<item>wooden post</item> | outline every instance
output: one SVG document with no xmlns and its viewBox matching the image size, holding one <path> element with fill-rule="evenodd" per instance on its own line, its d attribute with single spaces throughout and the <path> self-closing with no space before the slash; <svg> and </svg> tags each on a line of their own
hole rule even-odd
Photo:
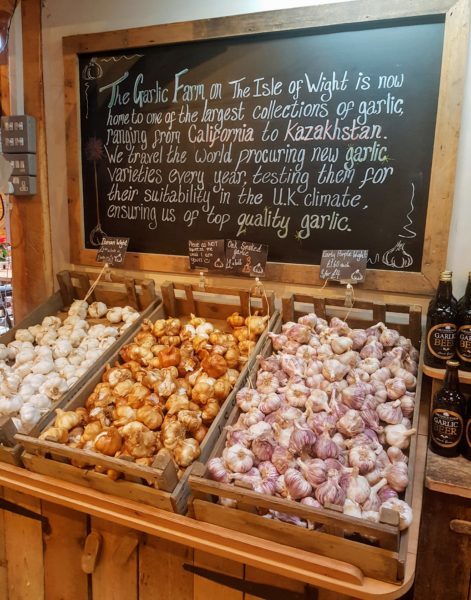
<svg viewBox="0 0 471 600">
<path fill-rule="evenodd" d="M 14 315 L 17 322 L 53 293 L 53 278 L 50 221 L 47 179 L 47 160 L 45 130 L 41 34 L 41 0 L 21 0 L 22 20 L 24 91 L 24 105 L 25 113 L 36 118 L 37 156 L 37 194 L 33 196 L 15 197 L 12 201 L 13 206 L 11 215 Z"/>
</svg>

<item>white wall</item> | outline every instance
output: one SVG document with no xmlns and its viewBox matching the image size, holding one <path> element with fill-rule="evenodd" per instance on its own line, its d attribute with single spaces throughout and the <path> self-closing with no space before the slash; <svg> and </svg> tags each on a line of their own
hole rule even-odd
<svg viewBox="0 0 471 600">
<path fill-rule="evenodd" d="M 240 0 L 236 2 L 232 0 L 79 0 L 45 0 L 43 12 L 43 45 L 44 77 L 51 214 L 53 236 L 54 270 L 60 270 L 68 265 L 68 233 L 65 146 L 65 120 L 63 95 L 62 36 L 129 28 L 148 25 L 207 18 L 302 6 L 325 4 L 328 0 Z M 461 295 L 471 266 L 471 62 L 469 59 L 462 127 L 457 168 L 456 189 L 448 255 L 448 267 L 454 271 L 455 294 Z"/>
</svg>

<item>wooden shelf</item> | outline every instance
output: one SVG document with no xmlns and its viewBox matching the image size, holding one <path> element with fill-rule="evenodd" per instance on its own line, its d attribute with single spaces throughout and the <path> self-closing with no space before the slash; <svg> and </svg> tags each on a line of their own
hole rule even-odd
<svg viewBox="0 0 471 600">
<path fill-rule="evenodd" d="M 427 453 L 427 459 L 425 479 L 425 484 L 428 489 L 438 492 L 467 498 L 471 498 L 471 462 L 463 457 L 447 458 L 438 455 L 429 450 Z"/>
<path fill-rule="evenodd" d="M 439 380 L 443 380 L 445 373 L 445 369 L 441 369 L 429 367 L 424 364 L 423 367 L 423 373 L 431 378 Z M 471 385 L 471 372 L 459 370 L 459 379 L 461 383 Z"/>
</svg>

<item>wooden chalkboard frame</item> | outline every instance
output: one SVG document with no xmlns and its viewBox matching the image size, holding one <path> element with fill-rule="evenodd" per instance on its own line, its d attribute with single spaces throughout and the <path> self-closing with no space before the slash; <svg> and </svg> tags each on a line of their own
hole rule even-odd
<svg viewBox="0 0 471 600">
<path fill-rule="evenodd" d="M 439 273 L 445 267 L 452 207 L 468 41 L 470 4 L 469 0 L 356 0 L 339 3 L 145 27 L 125 30 L 65 37 L 63 43 L 65 91 L 70 255 L 72 264 L 96 266 L 96 251 L 84 248 L 81 184 L 79 81 L 78 54 L 178 43 L 189 41 L 224 38 L 242 35 L 256 35 L 261 33 L 296 30 L 331 25 L 359 24 L 396 19 L 442 15 L 445 21 L 444 41 L 429 196 L 425 232 L 423 258 L 420 272 L 400 272 L 385 270 L 369 270 L 362 288 L 416 294 L 430 294 L 435 288 Z M 188 257 L 129 252 L 124 265 L 127 269 L 182 273 L 190 273 Z M 267 263 L 267 279 L 286 283 L 311 284 L 323 284 L 319 277 L 319 266 L 287 263 Z"/>
</svg>

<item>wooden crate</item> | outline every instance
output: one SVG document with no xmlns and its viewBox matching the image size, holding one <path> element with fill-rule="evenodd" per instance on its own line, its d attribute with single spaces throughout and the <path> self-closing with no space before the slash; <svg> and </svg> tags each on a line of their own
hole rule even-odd
<svg viewBox="0 0 471 600">
<path fill-rule="evenodd" d="M 16 439 L 20 440 L 26 451 L 22 457 L 26 468 L 39 473 L 51 475 L 74 483 L 78 483 L 108 493 L 139 501 L 169 511 L 182 513 L 186 511 L 189 489 L 188 480 L 192 467 L 187 468 L 182 477 L 178 479 L 174 461 L 168 456 L 159 456 L 151 467 L 140 466 L 135 463 L 89 451 L 71 448 L 65 445 L 37 439 L 37 433 L 33 436 L 17 435 Z M 185 316 L 192 312 L 198 316 L 204 316 L 220 327 L 227 326 L 225 319 L 235 311 L 245 315 L 258 309 L 271 314 L 266 331 L 260 338 L 231 393 L 225 401 L 201 445 L 201 459 L 205 461 L 209 456 L 215 442 L 220 438 L 228 417 L 235 404 L 235 396 L 240 386 L 244 384 L 252 365 L 267 339 L 267 332 L 277 327 L 280 315 L 274 308 L 274 294 L 268 293 L 263 299 L 251 298 L 249 292 L 222 288 L 208 288 L 204 291 L 197 290 L 195 286 L 186 286 L 167 282 L 161 287 L 163 302 L 149 317 L 152 321 L 171 316 Z M 83 405 L 101 379 L 105 369 L 104 364 L 66 406 L 67 411 Z M 91 465 L 118 471 L 125 478 L 113 481 L 104 474 L 80 468 L 76 464 Z M 108 361 L 112 363 L 120 361 L 119 348 Z M 51 415 L 42 425 L 42 431 L 52 423 L 55 416 Z"/>
<path fill-rule="evenodd" d="M 310 551 L 332 558 L 345 560 L 360 568 L 366 576 L 398 584 L 404 578 L 409 531 L 399 532 L 397 512 L 382 510 L 381 522 L 377 524 L 345 515 L 335 507 L 317 509 L 281 498 L 264 495 L 237 485 L 225 484 L 213 481 L 201 460 L 194 468 L 189 482 L 193 492 L 192 513 L 198 520 L 218 525 Z M 302 295 L 296 295 L 283 299 L 282 322 L 294 320 L 314 309 L 317 315 L 327 319 L 335 314 L 343 319 L 349 311 L 348 322 L 353 327 L 367 328 L 381 320 L 413 340 L 415 347 L 420 348 L 421 328 L 421 308 L 417 306 L 381 304 L 363 301 L 356 303 L 353 309 L 344 308 L 342 314 L 338 314 L 339 307 L 343 307 L 344 298 L 325 299 Z M 315 530 L 307 530 L 287 523 L 265 518 L 261 514 L 273 510 L 299 517 L 314 524 Z M 409 452 L 409 484 L 404 499 L 412 506 L 414 466 L 417 439 L 417 433 L 411 440 Z M 416 404 L 412 426 L 418 429 L 421 388 L 421 368 L 417 376 Z M 210 458 L 222 456 L 226 436 L 224 432 L 214 448 Z M 220 497 L 237 501 L 237 508 L 228 508 L 217 503 Z M 236 405 L 226 423 L 230 426 L 236 422 L 241 411 Z M 271 340 L 267 340 L 260 356 L 268 356 L 273 352 Z M 248 379 L 254 387 L 259 360 L 254 365 Z M 405 317 L 405 322 L 397 324 L 400 316 Z"/>
<path fill-rule="evenodd" d="M 135 334 L 142 322 L 160 303 L 160 298 L 156 296 L 154 280 L 148 279 L 135 279 L 113 274 L 108 280 L 103 280 L 98 283 L 90 297 L 88 302 L 99 301 L 105 302 L 109 306 L 124 306 L 129 305 L 141 312 L 141 317 L 112 345 L 102 354 L 96 362 L 54 405 L 51 409 L 51 414 L 56 408 L 61 407 L 71 400 L 94 372 L 108 362 L 118 347 L 130 340 Z M 57 274 L 60 290 L 38 307 L 16 326 L 0 337 L 0 343 L 7 344 L 15 339 L 16 331 L 40 323 L 47 316 L 57 315 L 64 319 L 67 315 L 67 310 L 74 299 L 83 299 L 96 278 L 96 274 L 71 271 L 62 271 Z M 10 417 L 0 419 L 0 461 L 12 464 L 21 465 L 22 446 L 15 440 L 16 429 Z M 49 421 L 49 415 L 45 415 L 30 433 L 34 436 L 41 431 L 45 423 Z M 101 323 L 110 323 L 105 319 L 89 319 L 90 324 Z"/>
</svg>

